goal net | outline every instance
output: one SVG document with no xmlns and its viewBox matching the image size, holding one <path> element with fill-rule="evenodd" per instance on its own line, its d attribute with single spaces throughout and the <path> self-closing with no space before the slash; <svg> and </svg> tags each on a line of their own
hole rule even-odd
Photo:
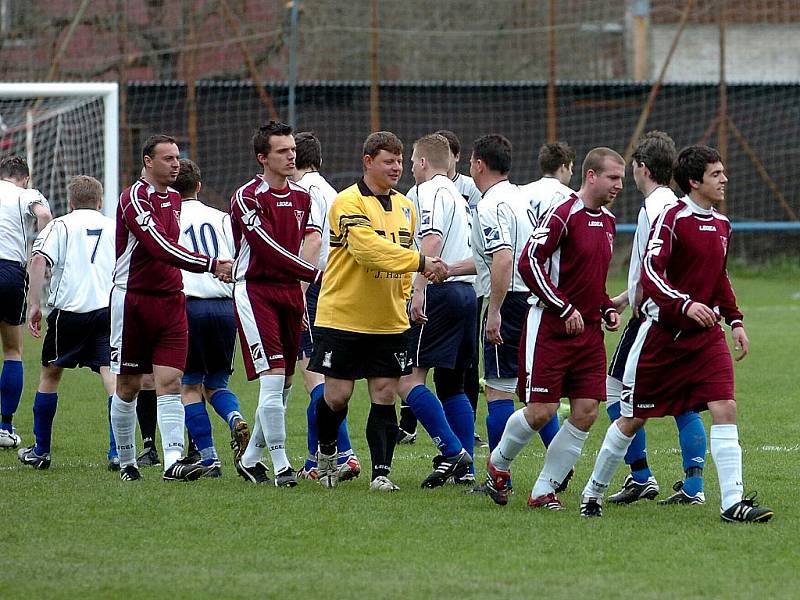
<svg viewBox="0 0 800 600">
<path fill-rule="evenodd" d="M 54 217 L 68 213 L 66 186 L 73 175 L 90 175 L 104 184 L 104 212 L 112 215 L 118 197 L 117 167 L 117 84 L 14 84 L 0 84 L 0 157 L 15 154 L 25 157 L 31 170 L 30 186 L 39 190 L 49 200 Z"/>
</svg>

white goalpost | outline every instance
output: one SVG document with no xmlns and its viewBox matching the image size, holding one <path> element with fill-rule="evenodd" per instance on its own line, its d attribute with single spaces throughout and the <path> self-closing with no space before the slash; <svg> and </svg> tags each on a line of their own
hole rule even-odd
<svg viewBox="0 0 800 600">
<path fill-rule="evenodd" d="M 50 202 L 55 216 L 67 213 L 66 184 L 70 176 L 81 174 L 90 175 L 101 181 L 104 187 L 103 213 L 114 218 L 119 192 L 118 167 L 118 134 L 119 128 L 118 83 L 33 83 L 21 82 L 16 83 L 0 83 L 0 156 L 19 154 L 26 156 L 31 172 L 31 186 L 40 190 Z"/>
</svg>

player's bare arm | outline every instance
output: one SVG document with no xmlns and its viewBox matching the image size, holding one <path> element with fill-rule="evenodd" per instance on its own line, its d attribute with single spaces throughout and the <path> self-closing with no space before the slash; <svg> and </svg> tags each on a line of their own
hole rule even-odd
<svg viewBox="0 0 800 600">
<path fill-rule="evenodd" d="M 750 342 L 743 326 L 733 327 L 731 333 L 734 344 L 734 350 L 739 353 L 734 357 L 736 361 L 740 361 L 746 357 L 749 353 Z"/>
<path fill-rule="evenodd" d="M 47 264 L 46 259 L 40 254 L 34 254 L 31 259 L 29 264 L 28 271 L 30 288 L 28 298 L 28 309 L 27 313 L 28 329 L 31 335 L 35 338 L 41 338 L 41 322 L 42 318 L 41 305 L 41 290 L 43 289 Z"/>
<path fill-rule="evenodd" d="M 513 254 L 510 248 L 503 248 L 493 254 L 491 269 L 491 287 L 489 303 L 487 310 L 486 335 L 486 340 L 495 345 L 502 345 L 503 341 L 500 333 L 501 323 L 500 309 L 506 296 L 510 284 L 513 271 Z"/>
<path fill-rule="evenodd" d="M 32 209 L 37 221 L 37 231 L 41 232 L 42 230 L 53 218 L 49 208 L 41 204 L 33 204 Z"/>
</svg>

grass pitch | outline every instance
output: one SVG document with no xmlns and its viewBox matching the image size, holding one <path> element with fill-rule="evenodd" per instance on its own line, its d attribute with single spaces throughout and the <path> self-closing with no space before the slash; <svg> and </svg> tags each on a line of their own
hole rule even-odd
<svg viewBox="0 0 800 600">
<path fill-rule="evenodd" d="M 508 507 L 497 507 L 486 497 L 465 496 L 461 488 L 419 489 L 435 450 L 422 429 L 415 445 L 397 447 L 392 478 L 402 489 L 396 494 L 368 493 L 368 475 L 330 491 L 308 481 L 291 490 L 249 485 L 234 474 L 226 426 L 212 414 L 216 441 L 224 462 L 224 478 L 187 484 L 161 482 L 159 469 L 143 469 L 144 481 L 127 485 L 105 470 L 106 402 L 98 379 L 87 370 L 65 373 L 54 427 L 53 464 L 45 473 L 19 465 L 14 451 L 0 452 L 0 480 L 3 492 L 5 545 L 0 557 L 2 597 L 145 597 L 452 598 L 521 597 L 564 598 L 798 598 L 797 582 L 800 495 L 797 488 L 799 462 L 796 382 L 800 281 L 738 277 L 735 281 L 752 346 L 750 357 L 735 367 L 746 490 L 756 490 L 777 513 L 771 523 L 747 527 L 720 523 L 716 471 L 708 455 L 705 507 L 660 507 L 651 501 L 626 507 L 607 506 L 603 519 L 586 521 L 578 517 L 579 496 L 608 423 L 603 413 L 593 428 L 571 486 L 563 496 L 568 510 L 558 513 L 529 511 L 524 502 L 543 461 L 543 447 L 537 437 L 514 464 L 515 492 Z M 649 459 L 664 496 L 682 473 L 674 420 L 662 419 L 648 424 Z M 38 377 L 39 345 L 27 336 L 25 393 L 15 422 L 24 444 L 32 440 L 32 399 Z M 288 409 L 288 450 L 297 468 L 305 455 L 305 395 L 297 385 Z M 359 384 L 349 412 L 354 447 L 368 470 L 368 451 L 363 434 L 368 402 L 363 384 Z M 246 384 L 239 368 L 231 381 L 249 421 L 254 413 L 258 384 Z M 485 474 L 486 450 L 476 452 L 479 479 Z M 477 426 L 485 439 L 485 402 Z M 618 340 L 616 334 L 606 337 L 610 350 Z M 616 489 L 624 474 L 622 468 L 611 485 Z"/>
</svg>

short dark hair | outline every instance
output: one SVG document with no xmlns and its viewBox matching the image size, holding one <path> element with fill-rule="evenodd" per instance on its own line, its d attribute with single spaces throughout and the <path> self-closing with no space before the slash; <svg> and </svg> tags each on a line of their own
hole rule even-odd
<svg viewBox="0 0 800 600">
<path fill-rule="evenodd" d="M 68 181 L 67 190 L 69 202 L 77 208 L 95 208 L 98 204 L 102 202 L 103 194 L 103 188 L 101 183 L 93 177 L 85 175 L 78 175 L 73 177 Z"/>
<path fill-rule="evenodd" d="M 363 145 L 362 156 L 368 156 L 375 158 L 382 149 L 392 154 L 399 155 L 403 154 L 403 145 L 398 136 L 391 132 L 387 131 L 378 131 L 370 134 L 366 139 Z"/>
<path fill-rule="evenodd" d="M 512 160 L 512 146 L 510 141 L 504 136 L 500 134 L 489 134 L 477 138 L 473 143 L 473 149 L 472 153 L 475 159 L 478 159 L 485 163 L 490 170 L 505 175 L 511 170 Z"/>
<path fill-rule="evenodd" d="M 269 123 L 261 126 L 256 129 L 253 136 L 252 141 L 254 152 L 257 157 L 260 154 L 267 155 L 270 150 L 270 137 L 275 136 L 284 136 L 291 135 L 293 131 L 292 127 L 284 123 L 275 121 L 270 121 Z"/>
<path fill-rule="evenodd" d="M 552 143 L 547 143 L 541 146 L 538 156 L 538 161 L 541 173 L 544 175 L 549 175 L 554 173 L 563 165 L 568 166 L 575 161 L 576 155 L 574 150 L 565 142 L 557 141 Z"/>
<path fill-rule="evenodd" d="M 706 145 L 695 145 L 682 149 L 678 155 L 674 168 L 674 176 L 675 180 L 683 192 L 688 195 L 692 190 L 689 180 L 702 181 L 708 164 L 713 164 L 722 161 L 720 153 L 715 149 Z"/>
<path fill-rule="evenodd" d="M 322 162 L 322 153 L 321 144 L 319 140 L 313 132 L 300 132 L 295 136 L 296 150 L 296 155 L 295 164 L 297 169 L 320 169 Z"/>
<path fill-rule="evenodd" d="M 167 135 L 157 134 L 147 138 L 144 143 L 142 149 L 142 160 L 144 165 L 144 157 L 146 156 L 153 157 L 156 146 L 161 143 L 178 144 L 175 138 Z"/>
<path fill-rule="evenodd" d="M 450 151 L 453 156 L 459 156 L 461 151 L 461 144 L 459 139 L 453 131 L 447 130 L 442 129 L 435 132 L 435 133 L 440 135 L 447 139 L 449 145 Z"/>
<path fill-rule="evenodd" d="M 599 147 L 591 150 L 585 158 L 582 167 L 582 180 L 585 181 L 587 172 L 591 170 L 598 174 L 604 171 L 606 159 L 610 159 L 621 165 L 625 164 L 624 158 L 619 153 L 608 147 Z"/>
<path fill-rule="evenodd" d="M 662 131 L 654 130 L 645 134 L 639 141 L 632 155 L 633 160 L 646 165 L 650 171 L 651 177 L 655 183 L 667 186 L 671 183 L 674 165 L 677 155 L 675 143 L 669 135 Z"/>
<path fill-rule="evenodd" d="M 0 162 L 0 177 L 7 178 L 22 179 L 30 175 L 30 171 L 25 158 L 19 155 L 12 155 L 2 159 Z"/>
<path fill-rule="evenodd" d="M 179 164 L 179 172 L 175 182 L 170 186 L 179 192 L 182 198 L 195 193 L 198 185 L 201 181 L 201 173 L 200 169 L 196 163 L 189 159 L 180 159 Z"/>
</svg>

